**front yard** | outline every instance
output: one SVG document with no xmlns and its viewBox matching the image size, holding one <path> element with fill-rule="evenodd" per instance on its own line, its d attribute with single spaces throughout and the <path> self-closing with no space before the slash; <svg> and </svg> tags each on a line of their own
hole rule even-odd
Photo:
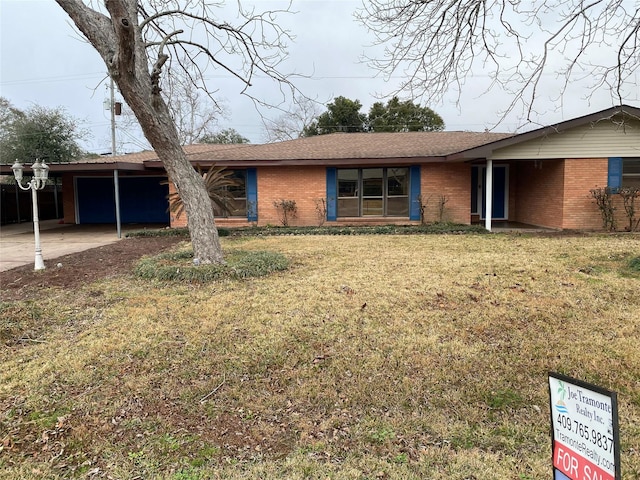
<svg viewBox="0 0 640 480">
<path fill-rule="evenodd" d="M 623 479 L 640 478 L 640 273 L 629 262 L 640 255 L 639 235 L 528 236 L 454 235 L 289 236 L 222 238 L 226 251 L 277 251 L 291 260 L 290 269 L 263 277 L 198 284 L 142 280 L 130 273 L 93 280 L 74 290 L 56 287 L 40 290 L 42 301 L 6 299 L 0 306 L 0 477 L 11 479 L 48 478 L 163 478 L 175 480 L 220 478 L 355 479 L 546 479 L 551 477 L 551 446 L 547 372 L 560 372 L 618 392 Z"/>
</svg>

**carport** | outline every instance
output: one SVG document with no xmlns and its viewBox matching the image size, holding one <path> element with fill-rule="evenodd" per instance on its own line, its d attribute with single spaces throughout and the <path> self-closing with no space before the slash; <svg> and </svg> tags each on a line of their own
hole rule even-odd
<svg viewBox="0 0 640 480">
<path fill-rule="evenodd" d="M 57 205 L 54 216 L 45 214 L 41 220 L 61 218 L 65 224 L 91 225 L 89 224 L 115 225 L 118 237 L 121 237 L 122 224 L 169 224 L 168 199 L 169 190 L 166 174 L 162 168 L 145 168 L 144 160 L 157 158 L 154 152 L 146 151 L 117 157 L 98 157 L 60 164 L 49 164 L 49 177 L 56 186 L 56 191 L 61 191 L 61 198 L 56 196 Z M 10 165 L 0 165 L 0 174 L 12 175 Z M 19 205 L 23 198 L 27 198 L 28 193 L 18 192 L 15 204 Z M 47 193 L 38 192 L 39 206 L 42 207 Z M 30 216 L 22 215 L 9 223 L 31 220 Z M 7 209 L 11 206 L 3 201 L 2 210 Z M 9 212 L 2 217 L 10 218 Z"/>
</svg>

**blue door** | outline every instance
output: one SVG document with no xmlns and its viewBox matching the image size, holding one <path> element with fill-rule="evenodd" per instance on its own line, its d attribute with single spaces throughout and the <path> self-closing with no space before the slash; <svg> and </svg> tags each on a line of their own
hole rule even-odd
<svg viewBox="0 0 640 480">
<path fill-rule="evenodd" d="M 493 174 L 492 215 L 491 219 L 499 220 L 503 220 L 507 219 L 508 191 L 508 178 L 507 171 L 508 167 L 504 165 L 493 166 Z M 486 176 L 486 168 L 482 166 L 480 178 L 478 180 L 484 188 L 476 189 L 482 197 L 482 211 L 481 218 L 486 218 L 486 200 L 484 187 Z"/>
</svg>

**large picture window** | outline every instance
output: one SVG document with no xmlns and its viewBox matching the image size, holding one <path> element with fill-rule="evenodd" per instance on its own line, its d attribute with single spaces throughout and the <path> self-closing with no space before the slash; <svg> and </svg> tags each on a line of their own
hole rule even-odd
<svg viewBox="0 0 640 480">
<path fill-rule="evenodd" d="M 237 181 L 237 185 L 225 187 L 224 188 L 230 192 L 232 199 L 229 200 L 226 213 L 222 211 L 216 206 L 214 206 L 214 215 L 219 218 L 238 217 L 247 217 L 247 186 L 246 170 L 234 170 L 231 177 Z"/>
<path fill-rule="evenodd" d="M 381 216 L 404 217 L 409 217 L 409 168 L 405 167 L 398 168 L 337 169 L 337 188 L 338 192 L 337 217 Z"/>
</svg>

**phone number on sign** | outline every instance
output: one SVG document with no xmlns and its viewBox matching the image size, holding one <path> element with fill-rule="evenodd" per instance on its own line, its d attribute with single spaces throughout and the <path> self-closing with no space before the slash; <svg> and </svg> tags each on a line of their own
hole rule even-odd
<svg viewBox="0 0 640 480">
<path fill-rule="evenodd" d="M 612 452 L 614 443 L 613 438 L 594 429 L 590 429 L 589 426 L 583 424 L 575 420 L 572 421 L 570 417 L 558 413 L 557 424 L 566 430 L 575 434 L 608 452 Z"/>
</svg>

